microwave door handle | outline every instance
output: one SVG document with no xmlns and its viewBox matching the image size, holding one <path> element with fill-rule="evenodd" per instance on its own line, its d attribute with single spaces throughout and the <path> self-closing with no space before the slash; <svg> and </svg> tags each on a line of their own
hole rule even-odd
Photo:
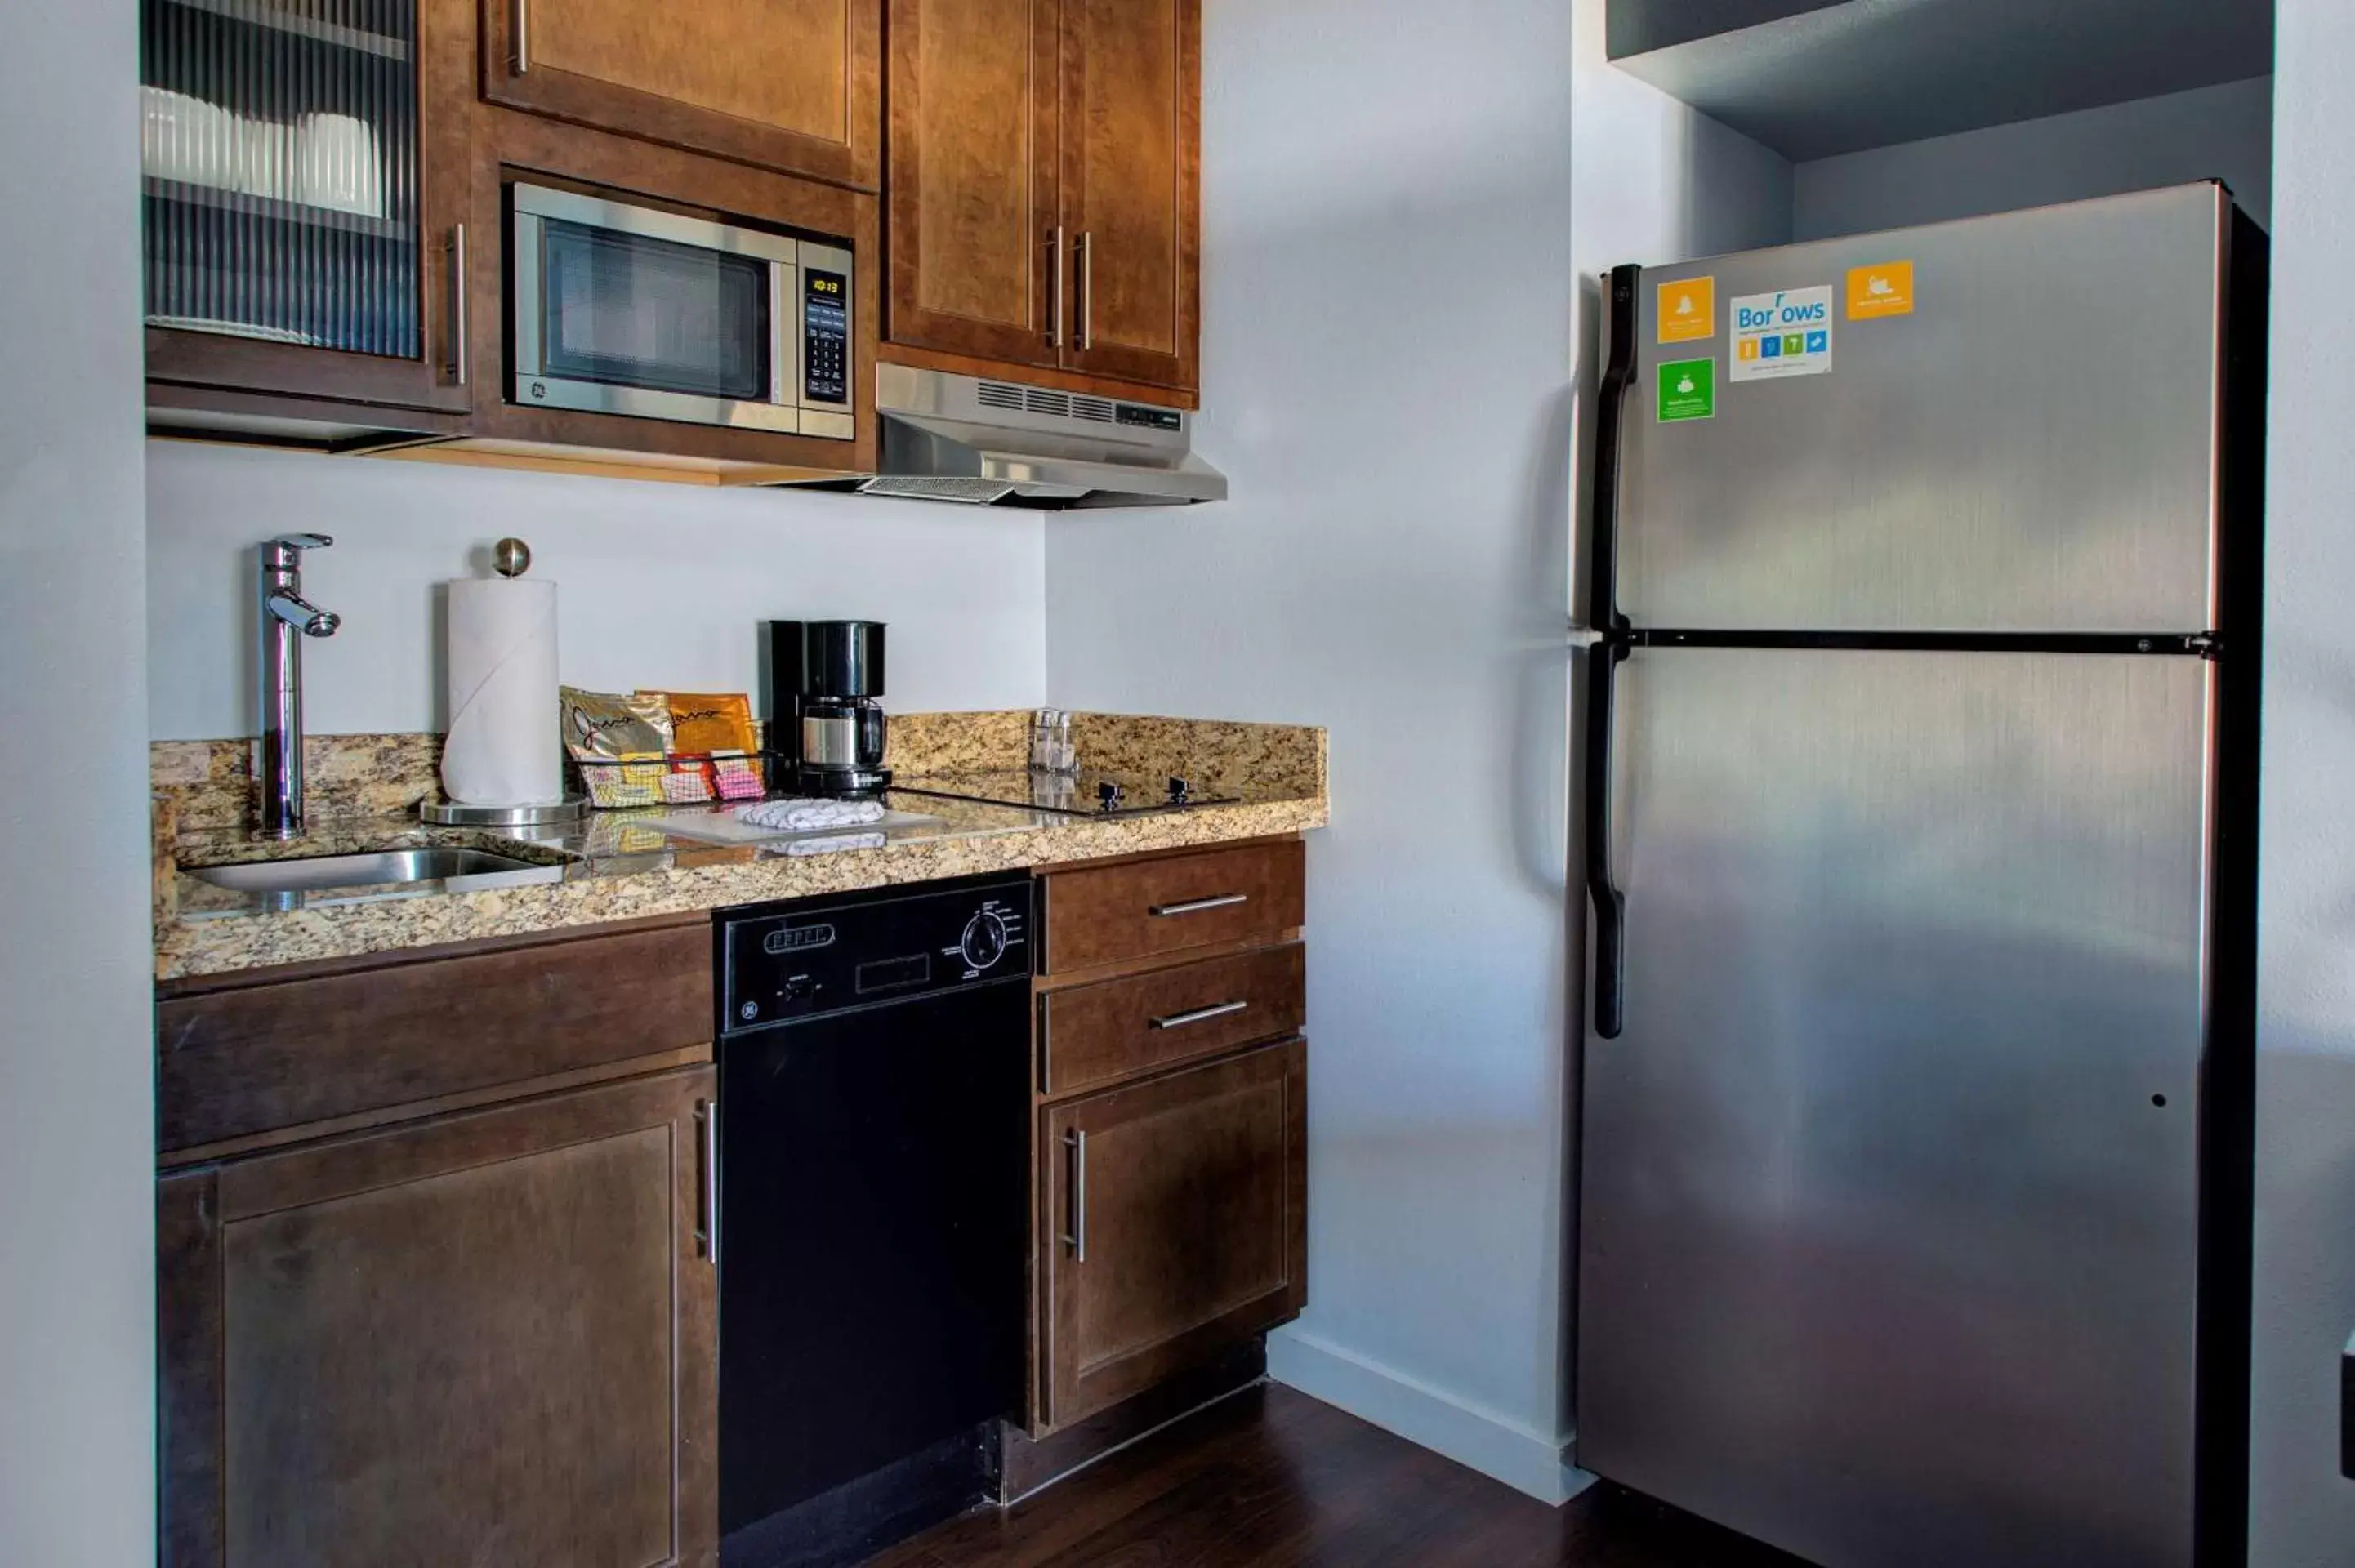
<svg viewBox="0 0 2355 1568">
<path fill-rule="evenodd" d="M 1609 275 L 1608 359 L 1599 386 L 1590 525 L 1593 532 L 1591 617 L 1601 636 L 1587 651 L 1590 683 L 1587 720 L 1584 817 L 1587 885 L 1594 915 L 1593 1010 L 1595 1033 L 1603 1039 L 1616 1039 L 1624 1029 L 1625 900 L 1614 877 L 1612 801 L 1616 673 L 1633 647 L 1633 630 L 1615 604 L 1615 570 L 1622 440 L 1628 394 L 1636 379 L 1639 268 L 1623 265 Z"/>
<path fill-rule="evenodd" d="M 770 402 L 781 408 L 795 406 L 800 402 L 801 376 L 797 352 L 800 341 L 790 330 L 788 304 L 800 294 L 800 271 L 798 263 L 773 260 L 770 265 L 772 297 L 772 355 Z"/>
</svg>

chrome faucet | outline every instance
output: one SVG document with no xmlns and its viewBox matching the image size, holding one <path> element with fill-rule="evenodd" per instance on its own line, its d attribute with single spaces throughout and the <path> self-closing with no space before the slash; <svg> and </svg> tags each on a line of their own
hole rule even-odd
<svg viewBox="0 0 2355 1568">
<path fill-rule="evenodd" d="M 300 571 L 303 550 L 328 547 L 333 540 L 320 534 L 297 534 L 263 543 L 260 548 L 260 704 L 262 726 L 261 768 L 262 788 L 261 836 L 290 840 L 303 834 L 304 811 L 300 636 L 326 639 L 339 628 L 340 617 L 316 608 L 301 597 Z"/>
</svg>

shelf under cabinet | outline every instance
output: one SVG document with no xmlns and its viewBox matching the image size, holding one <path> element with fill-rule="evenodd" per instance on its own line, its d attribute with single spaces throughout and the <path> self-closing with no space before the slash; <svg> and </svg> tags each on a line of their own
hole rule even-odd
<svg viewBox="0 0 2355 1568">
<path fill-rule="evenodd" d="M 216 210 L 233 217 L 357 235 L 414 248 L 417 226 L 409 221 L 149 175 L 143 177 L 143 193 L 151 199 Z"/>
<path fill-rule="evenodd" d="M 156 0 L 161 4 L 186 11 L 199 12 L 318 43 L 404 62 L 412 58 L 411 44 L 403 37 L 322 20 L 266 0 Z"/>
</svg>

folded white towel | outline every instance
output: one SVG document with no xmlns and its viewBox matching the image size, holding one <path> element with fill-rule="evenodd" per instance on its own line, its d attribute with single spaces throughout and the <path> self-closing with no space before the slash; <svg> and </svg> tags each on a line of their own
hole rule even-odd
<svg viewBox="0 0 2355 1568">
<path fill-rule="evenodd" d="M 889 839 L 883 832 L 869 831 L 858 832 L 833 833 L 785 841 L 778 847 L 786 856 L 800 857 L 847 851 L 884 847 Z"/>
<path fill-rule="evenodd" d="M 807 799 L 787 799 L 744 805 L 735 810 L 737 819 L 750 825 L 772 830 L 799 832 L 862 826 L 883 821 L 887 810 L 879 801 Z"/>
</svg>

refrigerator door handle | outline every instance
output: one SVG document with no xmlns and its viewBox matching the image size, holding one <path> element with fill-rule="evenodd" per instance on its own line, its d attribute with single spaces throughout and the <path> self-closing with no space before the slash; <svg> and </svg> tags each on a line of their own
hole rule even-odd
<svg viewBox="0 0 2355 1568">
<path fill-rule="evenodd" d="M 1594 915 L 1592 1001 L 1594 1030 L 1602 1039 L 1618 1038 L 1624 1019 L 1625 898 L 1614 884 L 1612 868 L 1612 804 L 1615 678 L 1618 665 L 1630 652 L 1633 630 L 1615 603 L 1615 572 L 1622 434 L 1627 397 L 1636 378 L 1640 268 L 1622 265 L 1609 276 L 1608 355 L 1598 389 L 1592 504 L 1591 620 L 1597 630 L 1587 650 L 1589 667 L 1584 814 L 1587 886 Z"/>
<path fill-rule="evenodd" d="M 1598 386 L 1590 516 L 1590 624 L 1605 641 L 1626 634 L 1631 625 L 1616 606 L 1615 576 L 1623 434 L 1628 395 L 1636 381 L 1640 268 L 1630 265 L 1614 269 L 1608 280 L 1607 355 Z"/>
<path fill-rule="evenodd" d="M 1625 897 L 1614 882 L 1612 867 L 1612 815 L 1614 708 L 1616 668 L 1630 652 L 1625 642 L 1614 640 L 1590 648 L 1585 794 L 1586 875 L 1590 899 L 1594 912 L 1592 1000 L 1595 1033 L 1606 1040 L 1619 1037 L 1624 1022 Z"/>
<path fill-rule="evenodd" d="M 2351 1335 L 2342 1354 L 2340 1368 L 2340 1467 L 2342 1477 L 2355 1480 L 2355 1337 Z"/>
</svg>

